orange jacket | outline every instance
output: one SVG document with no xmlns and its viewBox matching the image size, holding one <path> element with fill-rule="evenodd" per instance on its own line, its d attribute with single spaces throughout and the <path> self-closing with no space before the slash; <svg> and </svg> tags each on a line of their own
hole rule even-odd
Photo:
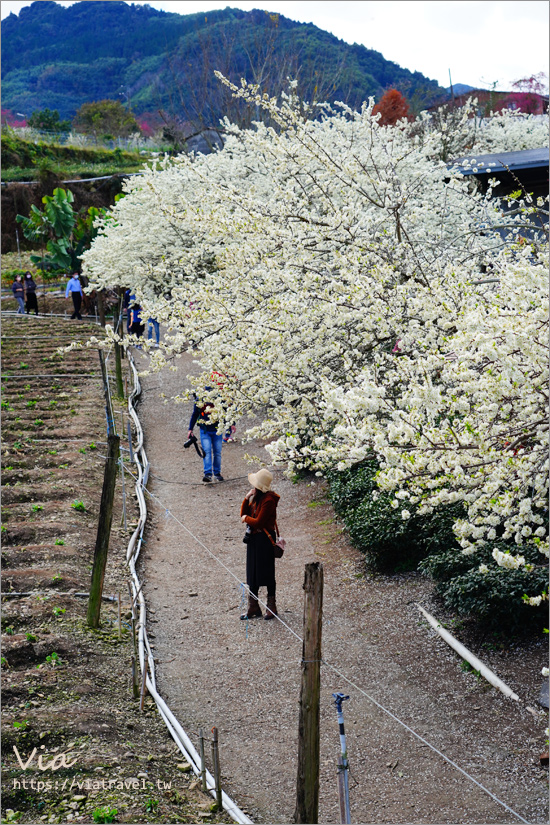
<svg viewBox="0 0 550 825">
<path fill-rule="evenodd" d="M 280 496 L 272 491 L 268 491 L 262 495 L 258 503 L 254 500 L 250 503 L 246 497 L 241 506 L 241 516 L 246 516 L 245 521 L 251 528 L 253 533 L 260 532 L 266 528 L 270 533 L 275 534 L 276 512 L 278 503 Z"/>
</svg>

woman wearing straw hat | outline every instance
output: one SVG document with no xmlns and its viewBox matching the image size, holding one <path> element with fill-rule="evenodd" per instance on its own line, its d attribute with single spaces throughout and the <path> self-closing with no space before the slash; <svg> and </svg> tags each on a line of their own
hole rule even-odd
<svg viewBox="0 0 550 825">
<path fill-rule="evenodd" d="M 241 505 L 241 521 L 247 525 L 247 529 L 244 540 L 247 545 L 246 577 L 249 590 L 248 609 L 240 618 L 249 619 L 263 616 L 258 602 L 258 589 L 263 586 L 267 586 L 267 608 L 264 619 L 268 620 L 277 615 L 276 601 L 275 562 L 273 547 L 276 535 L 276 511 L 280 496 L 270 489 L 273 476 L 267 469 L 260 469 L 257 473 L 249 474 L 248 479 L 252 486 Z"/>
</svg>

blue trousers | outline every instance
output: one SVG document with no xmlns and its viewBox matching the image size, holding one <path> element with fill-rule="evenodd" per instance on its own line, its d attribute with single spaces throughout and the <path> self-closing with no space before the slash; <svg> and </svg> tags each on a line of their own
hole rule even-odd
<svg viewBox="0 0 550 825">
<path fill-rule="evenodd" d="M 148 320 L 148 337 L 149 341 L 152 338 L 153 330 L 154 329 L 156 341 L 157 344 L 159 344 L 160 336 L 160 332 L 159 323 L 156 319 L 150 318 Z"/>
<path fill-rule="evenodd" d="M 215 431 L 211 432 L 206 431 L 200 426 L 200 437 L 201 445 L 205 453 L 203 460 L 204 475 L 221 475 L 221 458 L 223 438 L 223 434 L 218 435 Z"/>
</svg>

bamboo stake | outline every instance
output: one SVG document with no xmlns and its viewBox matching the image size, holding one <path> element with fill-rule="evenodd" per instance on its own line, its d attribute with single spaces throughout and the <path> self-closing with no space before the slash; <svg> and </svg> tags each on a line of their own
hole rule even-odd
<svg viewBox="0 0 550 825">
<path fill-rule="evenodd" d="M 201 783 L 202 791 L 206 793 L 207 792 L 206 775 L 205 754 L 204 743 L 204 735 L 203 730 L 201 727 L 199 731 L 200 761 L 201 761 Z"/>
<path fill-rule="evenodd" d="M 140 706 L 140 710 L 144 711 L 144 704 L 146 689 L 146 684 L 148 664 L 148 659 L 146 655 L 144 655 L 144 664 L 141 691 Z"/>
<path fill-rule="evenodd" d="M 133 698 L 138 700 L 139 696 L 139 692 L 137 682 L 136 664 L 136 660 L 135 656 L 131 657 L 132 681 Z"/>
<path fill-rule="evenodd" d="M 121 597 L 120 590 L 117 595 L 118 605 L 118 635 L 119 641 L 122 637 L 121 614 Z"/>
<path fill-rule="evenodd" d="M 219 758 L 218 733 L 218 729 L 213 726 L 212 731 L 213 736 L 212 743 L 212 756 L 216 795 L 216 802 L 218 810 L 222 810 L 222 797 L 221 782 Z"/>
</svg>

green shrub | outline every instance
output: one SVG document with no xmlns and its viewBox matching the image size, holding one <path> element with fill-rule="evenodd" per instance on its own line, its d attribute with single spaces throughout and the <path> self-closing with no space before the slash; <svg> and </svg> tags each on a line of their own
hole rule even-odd
<svg viewBox="0 0 550 825">
<path fill-rule="evenodd" d="M 102 807 L 98 807 L 94 810 L 93 815 L 93 819 L 94 823 L 113 823 L 118 812 L 116 808 L 113 808 L 106 806 Z"/>
<path fill-rule="evenodd" d="M 471 616 L 489 630 L 510 633 L 540 631 L 547 620 L 547 603 L 543 602 L 537 608 L 524 603 L 523 596 L 537 596 L 548 589 L 548 572 L 546 566 L 540 564 L 542 556 L 536 548 L 527 546 L 521 548 L 494 541 L 471 555 L 465 555 L 459 551 L 451 551 L 431 556 L 420 563 L 419 568 L 436 581 L 436 590 L 442 598 L 446 607 L 455 611 L 460 615 Z M 496 568 L 491 552 L 496 548 L 503 552 L 520 553 L 531 567 L 514 569 Z M 480 572 L 479 568 L 482 563 L 488 566 L 488 572 Z"/>
<path fill-rule="evenodd" d="M 537 548 L 511 546 L 497 539 L 470 555 L 463 554 L 452 529 L 453 523 L 465 514 L 461 503 L 439 507 L 430 514 L 418 515 L 418 507 L 405 501 L 396 508 L 392 507 L 393 494 L 379 491 L 376 482 L 377 462 L 372 459 L 342 472 L 329 472 L 329 496 L 335 510 L 345 523 L 352 543 L 365 554 L 367 565 L 373 570 L 387 573 L 417 569 L 435 580 L 437 593 L 441 596 L 446 607 L 464 616 L 470 616 L 487 629 L 516 633 L 520 630 L 530 632 L 541 629 L 547 619 L 547 601 L 535 608 L 523 602 L 523 596 L 537 596 L 548 589 L 548 573 Z M 494 548 L 504 552 L 519 553 L 525 557 L 529 569 L 496 569 L 492 554 Z M 481 564 L 486 564 L 490 572 L 483 573 L 478 570 Z M 400 512 L 406 508 L 411 516 L 404 520 Z"/>
<path fill-rule="evenodd" d="M 448 582 L 444 589 L 443 598 L 446 605 L 462 615 L 472 615 L 485 626 L 492 630 L 504 632 L 525 632 L 530 633 L 534 630 L 541 631 L 548 619 L 547 603 L 543 602 L 538 607 L 530 606 L 522 601 L 523 594 L 534 596 L 539 594 L 548 587 L 548 571 L 540 567 L 530 572 L 523 569 L 511 570 L 494 568 L 487 573 L 482 573 L 477 570 L 473 570 Z"/>
<path fill-rule="evenodd" d="M 452 528 L 453 523 L 463 512 L 461 505 L 442 506 L 429 515 L 417 515 L 417 506 L 405 501 L 397 508 L 392 507 L 393 494 L 379 491 L 375 478 L 379 467 L 375 460 L 370 460 L 342 472 L 333 472 L 329 474 L 330 499 L 336 512 L 342 517 L 353 545 L 364 553 L 369 567 L 376 571 L 395 572 L 415 569 L 420 561 L 430 554 L 458 547 Z M 409 519 L 403 519 L 401 512 L 406 509 L 410 514 Z"/>
<path fill-rule="evenodd" d="M 2 271 L 1 278 L 1 282 L 3 286 L 10 286 L 15 281 L 16 275 L 20 275 L 23 279 L 27 270 L 17 268 L 15 269 L 6 269 Z"/>
</svg>

